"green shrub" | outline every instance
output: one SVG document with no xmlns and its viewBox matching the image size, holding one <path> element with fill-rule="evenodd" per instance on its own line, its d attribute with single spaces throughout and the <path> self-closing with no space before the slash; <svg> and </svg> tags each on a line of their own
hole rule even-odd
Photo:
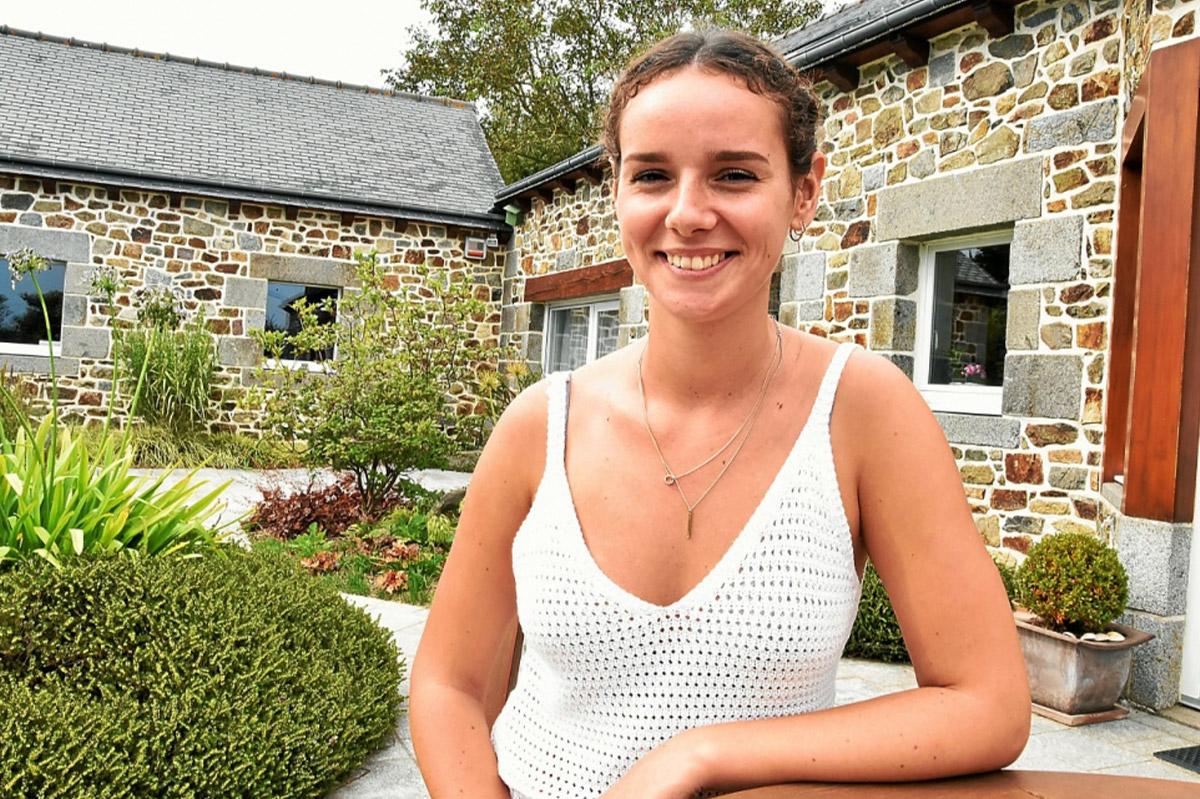
<svg viewBox="0 0 1200 799">
<path fill-rule="evenodd" d="M 420 284 L 396 291 L 374 253 L 359 257 L 356 274 L 360 290 L 310 305 L 301 300 L 294 304 L 301 330 L 291 335 L 281 331 L 258 331 L 267 358 L 279 361 L 287 351 L 304 356 L 336 351 L 336 358 L 323 361 L 320 371 L 259 367 L 258 387 L 244 395 L 243 405 L 264 411 L 264 428 L 293 441 L 306 443 L 305 458 L 312 465 L 351 471 L 370 514 L 405 482 L 402 475 L 413 468 L 445 467 L 449 455 L 462 447 L 460 439 L 471 432 L 457 420 L 470 409 L 452 406 L 448 399 L 466 390 L 477 389 L 482 375 L 495 375 L 484 366 L 497 360 L 497 348 L 474 336 L 489 310 L 487 304 L 476 296 L 478 288 L 463 278 L 438 273 L 425 266 L 411 267 Z"/>
<path fill-rule="evenodd" d="M 1128 596 L 1127 575 L 1115 552 L 1098 539 L 1084 533 L 1060 533 L 1047 536 L 1032 547 L 1018 570 L 1019 595 L 1021 604 L 1055 629 L 1076 632 L 1101 632 L 1124 611 Z"/>
<path fill-rule="evenodd" d="M 857 615 L 848 641 L 843 656 L 890 662 L 909 662 L 910 658 L 890 600 L 882 582 L 872 564 L 868 562 L 864 571 L 862 595 Z"/>
<path fill-rule="evenodd" d="M 216 367 L 215 344 L 202 315 L 198 313 L 185 323 L 179 299 L 165 285 L 142 290 L 137 296 L 138 324 L 132 329 L 114 329 L 114 352 L 125 386 L 131 389 L 136 380 L 144 380 L 139 398 L 132 409 L 132 414 L 150 424 L 164 426 L 176 431 L 189 431 L 203 426 L 209 415 L 213 378 Z"/>
<path fill-rule="evenodd" d="M 388 737 L 395 725 L 401 700 L 398 690 L 403 668 L 388 634 L 326 586 L 304 578 L 282 557 L 236 551 L 226 558 L 79 561 L 62 571 L 34 563 L 0 576 L 0 782 L 4 796 L 86 799 L 137 797 L 320 797 L 334 787 Z"/>
<path fill-rule="evenodd" d="M 1008 559 L 1003 559 L 1008 556 L 999 556 L 993 555 L 992 559 L 1000 575 L 1010 605 L 1018 599 L 1018 593 L 1017 570 Z"/>
<path fill-rule="evenodd" d="M 263 469 L 294 468 L 301 465 L 299 457 L 289 448 L 270 438 L 258 438 L 236 433 L 213 433 L 202 430 L 176 431 L 158 425 L 136 424 L 129 428 L 128 446 L 132 450 L 133 466 L 137 468 L 170 468 Z M 99 426 L 76 428 L 91 453 L 95 455 L 107 433 Z"/>
</svg>

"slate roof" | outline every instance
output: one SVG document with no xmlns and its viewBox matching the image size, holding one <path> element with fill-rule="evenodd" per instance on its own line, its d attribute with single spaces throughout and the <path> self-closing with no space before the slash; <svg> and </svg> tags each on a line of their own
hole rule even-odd
<svg viewBox="0 0 1200 799">
<path fill-rule="evenodd" d="M 486 143 L 472 104 L 340 84 L 31 34 L 0 26 L 0 169 L 40 172 L 59 179 L 111 176 L 112 182 L 156 188 L 192 189 L 215 195 L 366 212 L 494 227 L 502 224 L 490 210 L 502 180 Z"/>
<path fill-rule="evenodd" d="M 891 34 L 896 30 L 937 15 L 950 8 L 965 4 L 966 0 L 865 0 L 857 5 L 844 6 L 773 41 L 774 46 L 794 65 L 802 69 L 861 47 Z"/>
</svg>

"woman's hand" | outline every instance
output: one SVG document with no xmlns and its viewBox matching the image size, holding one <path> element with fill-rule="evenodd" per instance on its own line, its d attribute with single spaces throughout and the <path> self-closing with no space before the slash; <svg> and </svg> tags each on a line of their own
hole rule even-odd
<svg viewBox="0 0 1200 799">
<path fill-rule="evenodd" d="M 700 749 L 688 733 L 696 731 L 685 731 L 657 746 L 635 763 L 631 769 L 602 795 L 601 799 L 691 799 L 703 786 L 703 760 Z"/>
</svg>

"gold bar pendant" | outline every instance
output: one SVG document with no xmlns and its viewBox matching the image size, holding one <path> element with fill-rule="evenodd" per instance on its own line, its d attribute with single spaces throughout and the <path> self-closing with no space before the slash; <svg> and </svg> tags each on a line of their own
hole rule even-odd
<svg viewBox="0 0 1200 799">
<path fill-rule="evenodd" d="M 687 526 L 687 538 L 690 540 L 692 536 L 692 529 L 693 511 L 688 509 Z"/>
</svg>

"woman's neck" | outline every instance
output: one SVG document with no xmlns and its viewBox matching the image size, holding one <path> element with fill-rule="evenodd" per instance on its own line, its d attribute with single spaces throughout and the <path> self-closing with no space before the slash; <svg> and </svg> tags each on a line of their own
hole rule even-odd
<svg viewBox="0 0 1200 799">
<path fill-rule="evenodd" d="M 642 358 L 642 374 L 646 393 L 657 401 L 696 409 L 714 405 L 727 405 L 741 397 L 759 392 L 764 375 L 776 357 L 777 339 L 775 322 L 758 308 L 742 314 L 732 315 L 720 321 L 696 324 L 668 316 L 655 317 L 651 310 L 651 328 Z"/>
</svg>

